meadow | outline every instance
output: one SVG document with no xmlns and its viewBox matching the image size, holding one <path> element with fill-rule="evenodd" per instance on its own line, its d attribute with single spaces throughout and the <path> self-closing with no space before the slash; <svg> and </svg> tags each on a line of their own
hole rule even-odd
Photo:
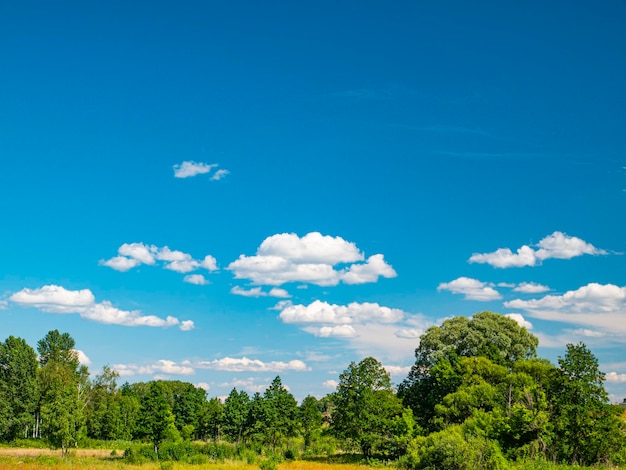
<svg viewBox="0 0 626 470">
<path fill-rule="evenodd" d="M 59 450 L 18 448 L 5 447 L 0 449 L 0 470 L 71 469 L 98 470 L 120 469 L 131 470 L 271 470 L 264 465 L 262 460 L 252 463 L 236 460 L 232 460 L 194 464 L 169 461 L 158 463 L 131 464 L 124 460 L 123 453 L 118 450 L 94 449 L 75 449 L 63 458 Z M 397 464 L 393 463 L 386 465 L 379 463 L 373 465 L 351 460 L 358 460 L 358 456 L 338 455 L 322 459 L 285 461 L 269 467 L 276 470 L 374 470 L 378 468 L 399 468 Z M 533 462 L 512 464 L 511 470 L 582 470 L 587 469 L 604 470 L 626 468 L 622 466 L 607 466 L 601 465 L 589 467 L 573 465 L 563 465 L 546 462 L 537 461 Z"/>
</svg>

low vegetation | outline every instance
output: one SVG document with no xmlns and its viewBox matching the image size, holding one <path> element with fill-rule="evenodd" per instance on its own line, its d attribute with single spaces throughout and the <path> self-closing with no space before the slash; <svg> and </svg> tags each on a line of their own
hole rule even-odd
<svg viewBox="0 0 626 470">
<path fill-rule="evenodd" d="M 86 367 L 79 364 L 71 335 L 52 330 L 37 344 L 37 352 L 21 338 L 10 337 L 0 344 L 0 438 L 8 447 L 0 449 L 0 467 L 25 469 L 52 466 L 72 468 L 192 468 L 286 470 L 314 470 L 333 467 L 349 470 L 364 466 L 392 466 L 409 470 L 521 469 L 546 470 L 569 468 L 612 468 L 626 464 L 626 425 L 622 407 L 610 405 L 596 358 L 584 344 L 569 344 L 556 365 L 536 356 L 538 339 L 508 317 L 484 311 L 470 318 L 456 317 L 429 329 L 419 340 L 414 367 L 396 391 L 380 362 L 372 357 L 350 364 L 342 374 L 335 392 L 319 399 L 309 395 L 299 404 L 277 376 L 265 392 L 252 395 L 234 388 L 224 402 L 206 396 L 205 391 L 185 382 L 158 380 L 117 386 L 118 375 L 108 367 L 92 380 Z M 80 449 L 94 449 L 90 455 Z"/>
</svg>

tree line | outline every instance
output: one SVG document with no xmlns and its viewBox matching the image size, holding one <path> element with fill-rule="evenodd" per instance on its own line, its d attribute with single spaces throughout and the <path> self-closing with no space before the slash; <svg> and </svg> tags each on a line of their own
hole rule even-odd
<svg viewBox="0 0 626 470">
<path fill-rule="evenodd" d="M 358 452 L 368 459 L 398 460 L 403 467 L 418 469 L 508 468 L 510 462 L 540 459 L 571 464 L 626 463 L 626 424 L 621 406 L 610 405 L 597 359 L 584 344 L 569 344 L 556 365 L 537 356 L 538 339 L 513 320 L 492 312 L 480 312 L 469 318 L 456 316 L 428 329 L 420 339 L 409 375 L 397 388 L 392 386 L 390 376 L 378 360 L 371 357 L 350 364 L 340 375 L 337 390 L 320 399 L 309 395 L 299 404 L 277 376 L 262 394 L 233 389 L 225 400 L 207 397 L 205 390 L 183 381 L 159 380 L 118 385 L 119 374 L 107 366 L 92 379 L 87 368 L 79 362 L 72 336 L 53 330 L 37 343 L 37 352 L 22 339 L 11 336 L 0 344 L 0 440 L 7 442 L 23 439 L 42 439 L 63 452 L 90 439 L 147 442 L 156 456 L 164 443 L 206 442 L 221 443 L 267 455 L 312 455 L 337 451 Z"/>
</svg>

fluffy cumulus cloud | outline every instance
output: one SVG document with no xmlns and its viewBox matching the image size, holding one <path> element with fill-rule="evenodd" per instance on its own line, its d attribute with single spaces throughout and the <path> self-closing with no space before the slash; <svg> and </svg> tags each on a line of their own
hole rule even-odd
<svg viewBox="0 0 626 470">
<path fill-rule="evenodd" d="M 194 259 L 190 254 L 177 250 L 171 250 L 168 246 L 160 247 L 137 242 L 133 243 L 125 243 L 118 248 L 118 255 L 106 260 L 100 260 L 99 264 L 113 269 L 119 271 L 124 272 L 141 265 L 160 265 L 165 269 L 185 274 L 200 269 L 205 269 L 211 272 L 218 271 L 217 261 L 213 256 L 207 255 L 202 259 Z M 184 278 L 185 282 L 200 285 L 207 283 L 203 276 L 199 275 L 189 275 Z"/>
<path fill-rule="evenodd" d="M 552 258 L 559 259 L 569 259 L 583 255 L 604 255 L 608 253 L 605 250 L 599 249 L 579 238 L 570 236 L 558 231 L 556 231 L 541 240 L 537 245 L 533 247 L 526 245 L 519 248 L 514 252 L 509 248 L 500 248 L 493 252 L 485 253 L 475 253 L 469 259 L 469 263 L 484 263 L 499 268 L 521 267 L 528 266 L 535 266 L 539 264 L 544 260 Z"/>
<path fill-rule="evenodd" d="M 192 274 L 184 277 L 183 280 L 184 282 L 196 285 L 204 285 L 209 284 L 209 282 L 203 275 L 199 274 Z"/>
<path fill-rule="evenodd" d="M 146 375 L 163 374 L 167 376 L 172 375 L 190 375 L 194 374 L 195 370 L 187 360 L 178 365 L 176 362 L 162 359 L 150 364 L 136 365 L 138 364 L 113 364 L 112 369 L 119 373 L 121 377 L 140 375 Z"/>
<path fill-rule="evenodd" d="M 341 238 L 324 235 L 317 232 L 312 232 L 301 237 L 292 233 L 276 234 L 265 239 L 258 248 L 255 256 L 242 255 L 228 266 L 237 279 L 246 279 L 257 285 L 270 285 L 277 286 L 290 282 L 308 283 L 323 286 L 333 286 L 343 282 L 347 284 L 358 284 L 376 282 L 380 277 L 391 278 L 396 276 L 396 272 L 384 259 L 382 253 L 371 256 L 364 262 L 364 255 L 354 244 Z"/>
<path fill-rule="evenodd" d="M 503 303 L 506 307 L 525 311 L 529 316 L 545 320 L 558 321 L 591 328 L 595 331 L 604 332 L 613 336 L 626 336 L 626 288 L 611 284 L 590 283 L 575 290 L 568 291 L 561 295 L 547 295 L 543 297 L 529 300 L 517 299 Z"/>
<path fill-rule="evenodd" d="M 456 294 L 463 294 L 467 300 L 486 301 L 496 300 L 501 298 L 501 295 L 489 284 L 472 278 L 464 277 L 460 277 L 450 282 L 439 284 L 437 290 L 446 290 Z"/>
<path fill-rule="evenodd" d="M 332 389 L 336 389 L 339 384 L 340 383 L 335 380 L 331 379 L 324 381 L 322 385 L 326 388 Z"/>
<path fill-rule="evenodd" d="M 613 383 L 626 383 L 626 374 L 622 373 L 621 374 L 614 371 L 607 373 L 605 377 L 606 381 L 606 382 Z"/>
<path fill-rule="evenodd" d="M 334 325 L 360 323 L 372 322 L 383 323 L 395 323 L 401 320 L 404 316 L 404 312 L 399 309 L 394 309 L 380 305 L 376 303 L 359 303 L 355 302 L 351 303 L 346 306 L 338 305 L 317 300 L 307 306 L 301 305 L 291 305 L 282 310 L 278 317 L 285 323 L 311 323 L 334 324 Z"/>
<path fill-rule="evenodd" d="M 531 330 L 533 327 L 532 323 L 528 321 L 524 318 L 522 314 L 516 313 L 511 313 L 504 315 L 507 317 L 514 320 L 515 321 L 522 327 L 527 328 L 525 329 Z"/>
<path fill-rule="evenodd" d="M 419 338 L 428 324 L 419 316 L 409 314 L 399 309 L 391 308 L 374 303 L 351 303 L 347 305 L 337 305 L 317 300 L 308 305 L 295 305 L 289 302 L 283 302 L 279 317 L 284 323 L 297 325 L 304 331 L 321 338 L 332 338 L 348 342 L 349 347 L 362 354 L 369 356 L 373 355 L 382 359 L 399 360 L 412 357 L 414 349 L 419 343 Z"/>
<path fill-rule="evenodd" d="M 238 372 L 273 372 L 296 371 L 307 371 L 311 369 L 301 360 L 291 360 L 287 362 L 277 361 L 264 362 L 257 359 L 250 359 L 245 356 L 241 358 L 235 358 L 227 357 L 211 361 L 202 361 L 195 364 L 197 368 L 223 371 Z"/>
<path fill-rule="evenodd" d="M 340 337 L 349 338 L 357 336 L 356 330 L 350 325 L 336 325 L 332 326 L 324 326 L 319 328 L 318 336 L 323 337 Z"/>
<path fill-rule="evenodd" d="M 113 306 L 109 301 L 96 302 L 93 294 L 89 289 L 77 290 L 69 290 L 57 285 L 48 285 L 35 289 L 24 289 L 11 295 L 9 301 L 24 307 L 33 307 L 47 313 L 68 314 L 78 314 L 83 318 L 101 323 L 128 326 L 139 326 L 168 327 L 180 324 L 181 329 L 186 330 L 193 328 L 193 321 L 180 321 L 171 315 L 164 319 L 153 315 L 143 315 L 137 310 L 131 311 L 123 310 Z"/>
<path fill-rule="evenodd" d="M 75 350 L 76 353 L 78 357 L 80 364 L 87 366 L 91 365 L 91 361 L 89 357 L 81 350 Z"/>
</svg>

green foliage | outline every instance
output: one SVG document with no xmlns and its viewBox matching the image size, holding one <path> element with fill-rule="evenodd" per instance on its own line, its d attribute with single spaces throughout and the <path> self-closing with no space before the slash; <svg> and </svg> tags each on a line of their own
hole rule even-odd
<svg viewBox="0 0 626 470">
<path fill-rule="evenodd" d="M 37 407 L 39 393 L 37 379 L 37 357 L 35 352 L 23 339 L 10 336 L 6 341 L 0 344 L 0 439 L 5 440 L 28 437 L 31 433 L 33 422 L 32 417 Z"/>
<path fill-rule="evenodd" d="M 302 432 L 304 439 L 304 447 L 306 451 L 310 447 L 312 442 L 319 436 L 323 420 L 322 410 L 318 400 L 309 394 L 302 402 L 299 408 L 300 421 L 302 428 Z"/>
<path fill-rule="evenodd" d="M 386 453 L 390 451 L 395 453 L 398 442 L 410 435 L 413 430 L 413 424 L 412 414 L 405 410 L 400 401 L 395 395 L 391 386 L 390 377 L 381 364 L 376 359 L 369 357 L 357 364 L 353 362 L 340 376 L 340 381 L 333 399 L 335 407 L 332 417 L 331 429 L 336 436 L 346 439 L 357 444 L 365 457 L 369 458 L 376 452 Z"/>
<path fill-rule="evenodd" d="M 402 462 L 411 469 L 421 469 L 472 470 L 476 469 L 495 470 L 504 470 L 510 468 L 495 441 L 480 437 L 465 435 L 461 426 L 452 426 L 442 431 L 431 434 L 425 437 L 420 436 L 415 438 L 410 444 L 407 456 Z"/>
<path fill-rule="evenodd" d="M 226 399 L 224 404 L 222 429 L 224 434 L 233 442 L 240 442 L 247 424 L 251 404 L 249 395 L 244 391 L 238 392 L 235 387 Z"/>
<path fill-rule="evenodd" d="M 491 312 L 479 312 L 470 319 L 465 317 L 455 317 L 444 321 L 442 325 L 429 328 L 421 337 L 419 347 L 415 350 L 416 361 L 407 378 L 399 386 L 398 393 L 405 405 L 411 408 L 422 426 L 432 430 L 437 429 L 432 420 L 435 415 L 435 407 L 448 394 L 454 392 L 461 382 L 456 364 L 461 357 L 482 357 L 488 359 L 493 364 L 510 368 L 518 361 L 535 357 L 538 339 L 510 318 Z"/>
<path fill-rule="evenodd" d="M 624 438 L 623 421 L 618 418 L 607 404 L 608 396 L 603 384 L 605 378 L 599 367 L 597 359 L 582 342 L 577 345 L 568 344 L 566 354 L 558 359 L 559 367 L 554 380 L 554 408 L 555 440 L 554 453 L 558 460 L 587 465 L 602 461 L 612 461 L 623 447 Z"/>
<path fill-rule="evenodd" d="M 177 432 L 174 423 L 174 417 L 165 396 L 165 392 L 162 384 L 158 382 L 151 382 L 147 393 L 141 398 L 141 404 L 139 422 L 139 427 L 141 434 L 152 442 L 154 447 L 154 451 L 158 456 L 158 450 L 161 443 L 167 439 L 173 440 L 180 439 L 180 435 Z"/>
</svg>

